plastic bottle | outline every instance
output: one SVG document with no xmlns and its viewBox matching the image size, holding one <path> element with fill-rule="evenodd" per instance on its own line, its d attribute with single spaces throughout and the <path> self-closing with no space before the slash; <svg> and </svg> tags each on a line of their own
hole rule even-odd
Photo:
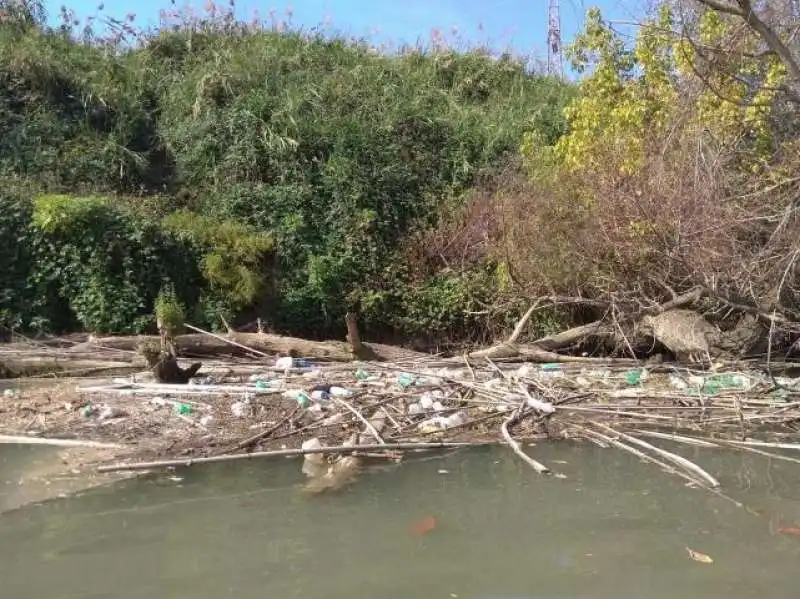
<svg viewBox="0 0 800 599">
<path fill-rule="evenodd" d="M 183 403 L 174 403 L 174 409 L 175 413 L 179 415 L 191 415 L 193 411 L 193 407 L 189 404 Z"/>
<path fill-rule="evenodd" d="M 411 374 L 407 373 L 402 373 L 397 376 L 397 381 L 400 387 L 406 389 L 414 383 L 414 378 Z"/>
<path fill-rule="evenodd" d="M 325 402 L 330 399 L 331 394 L 324 390 L 314 390 L 311 394 L 310 398 L 316 401 Z"/>
<path fill-rule="evenodd" d="M 311 402 L 311 398 L 303 391 L 298 391 L 295 396 L 295 399 L 300 407 L 304 409 L 308 407 Z"/>
</svg>

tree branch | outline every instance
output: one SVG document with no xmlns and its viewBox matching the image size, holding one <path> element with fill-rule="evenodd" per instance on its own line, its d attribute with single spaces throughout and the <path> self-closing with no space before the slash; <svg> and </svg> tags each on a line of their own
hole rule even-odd
<svg viewBox="0 0 800 599">
<path fill-rule="evenodd" d="M 785 45 L 776 32 L 772 29 L 763 21 L 759 17 L 752 7 L 751 0 L 737 0 L 737 1 L 743 12 L 742 16 L 750 27 L 759 34 L 768 46 L 771 49 L 777 53 L 784 63 L 792 79 L 800 82 L 800 65 L 795 59 L 790 49 Z M 700 0 L 707 3 L 710 0 Z"/>
<path fill-rule="evenodd" d="M 741 8 L 724 2 L 720 2 L 716 0 L 697 0 L 701 3 L 719 12 L 742 17 L 745 17 L 745 14 Z"/>
<path fill-rule="evenodd" d="M 697 0 L 700 4 L 719 12 L 740 17 L 764 42 L 780 59 L 786 68 L 790 80 L 800 82 L 800 63 L 796 60 L 788 46 L 781 40 L 779 36 L 766 22 L 762 20 L 753 8 L 751 0 L 736 0 L 736 5 L 718 0 Z M 795 103 L 800 103 L 800 94 L 787 86 L 782 86 L 789 99 Z"/>
</svg>

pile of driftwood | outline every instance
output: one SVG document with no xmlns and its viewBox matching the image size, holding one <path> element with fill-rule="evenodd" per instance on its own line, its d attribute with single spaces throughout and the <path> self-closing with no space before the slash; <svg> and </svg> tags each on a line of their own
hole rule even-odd
<svg viewBox="0 0 800 599">
<path fill-rule="evenodd" d="M 213 405 L 213 396 L 220 397 L 225 411 L 232 397 L 248 394 L 256 421 L 260 414 L 272 415 L 269 425 L 207 457 L 118 464 L 103 466 L 100 471 L 140 470 L 281 455 L 335 456 L 326 460 L 307 458 L 306 470 L 318 489 L 337 486 L 360 466 L 362 458 L 402 458 L 403 452 L 493 444 L 506 444 L 538 473 L 560 477 L 564 475 L 538 460 L 524 444 L 529 440 L 578 439 L 627 451 L 711 491 L 720 485 L 713 476 L 677 453 L 663 449 L 664 441 L 714 448 L 730 448 L 800 463 L 786 452 L 800 449 L 800 444 L 792 442 L 800 425 L 800 380 L 773 376 L 758 370 L 693 371 L 672 365 L 653 365 L 643 368 L 616 365 L 496 362 L 490 358 L 462 359 L 460 366 L 427 360 L 401 363 L 362 362 L 351 365 L 309 366 L 276 372 L 257 381 L 187 386 L 182 393 Z M 129 385 L 118 390 L 145 399 L 165 390 L 163 385 Z M 282 402 L 296 406 L 280 419 L 269 409 Z M 274 447 L 276 441 L 284 444 L 293 439 L 299 447 L 258 451 L 259 446 Z M 93 389 L 108 395 L 111 387 Z"/>
</svg>

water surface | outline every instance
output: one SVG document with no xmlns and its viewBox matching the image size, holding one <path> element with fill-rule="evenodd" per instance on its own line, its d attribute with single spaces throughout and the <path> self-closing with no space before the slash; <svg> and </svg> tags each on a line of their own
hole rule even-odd
<svg viewBox="0 0 800 599">
<path fill-rule="evenodd" d="M 128 481 L 67 498 L 0 514 L 0 577 L 4 597 L 16 599 L 172 599 L 268 598 L 341 599 L 568 599 L 797 599 L 800 539 L 775 533 L 777 526 L 800 526 L 800 465 L 702 450 L 682 451 L 721 479 L 726 491 L 748 505 L 755 515 L 713 495 L 684 486 L 684 482 L 617 450 L 559 444 L 535 448 L 535 456 L 567 474 L 567 480 L 542 479 L 503 448 L 467 451 L 386 468 L 362 477 L 355 485 L 334 494 L 308 497 L 297 490 L 303 481 L 298 460 L 283 459 L 208 465 L 179 472 L 180 482 L 167 475 Z M 12 480 L 26 458 L 0 445 L 0 480 Z M 412 524 L 433 515 L 437 527 L 422 537 L 412 534 Z M 713 565 L 690 560 L 685 547 L 713 556 Z"/>
</svg>

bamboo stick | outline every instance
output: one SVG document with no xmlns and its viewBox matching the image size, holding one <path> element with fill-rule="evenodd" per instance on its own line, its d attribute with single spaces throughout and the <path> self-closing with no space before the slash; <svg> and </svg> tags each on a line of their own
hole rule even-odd
<svg viewBox="0 0 800 599">
<path fill-rule="evenodd" d="M 703 469 L 689 460 L 671 452 L 664 450 L 630 435 L 617 431 L 605 425 L 598 423 L 594 423 L 594 425 L 620 437 L 624 440 L 649 450 L 672 462 L 681 466 L 704 480 L 713 488 L 718 488 L 720 485 L 719 481 Z"/>
<path fill-rule="evenodd" d="M 82 447 L 112 449 L 120 449 L 123 445 L 109 443 L 105 443 L 85 440 L 36 437 L 17 436 L 7 435 L 0 435 L 0 443 L 9 444 L 38 445 L 44 445 L 64 447 Z"/>
<path fill-rule="evenodd" d="M 121 463 L 97 467 L 97 472 L 109 472 L 129 470 L 146 470 L 159 468 L 180 467 L 186 467 L 198 464 L 225 462 L 266 457 L 275 457 L 298 456 L 310 454 L 340 454 L 369 451 L 420 450 L 472 447 L 493 443 L 466 443 L 442 442 L 440 443 L 402 443 L 379 445 L 361 445 L 354 447 L 333 446 L 316 448 L 276 450 L 241 454 L 232 454 L 207 457 L 132 463 Z"/>
</svg>

